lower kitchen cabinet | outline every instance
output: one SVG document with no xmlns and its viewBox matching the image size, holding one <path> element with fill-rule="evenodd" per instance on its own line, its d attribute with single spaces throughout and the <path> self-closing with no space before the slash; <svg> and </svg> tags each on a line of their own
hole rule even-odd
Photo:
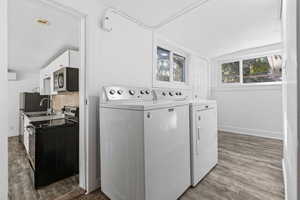
<svg viewBox="0 0 300 200">
<path fill-rule="evenodd" d="M 59 180 L 78 174 L 79 168 L 79 131 L 78 126 L 71 126 L 69 127 L 60 127 L 44 128 L 36 129 L 34 133 L 30 135 L 29 144 L 30 142 L 30 150 L 29 159 L 31 164 L 32 170 L 32 177 L 34 184 L 35 188 L 48 185 Z"/>
</svg>

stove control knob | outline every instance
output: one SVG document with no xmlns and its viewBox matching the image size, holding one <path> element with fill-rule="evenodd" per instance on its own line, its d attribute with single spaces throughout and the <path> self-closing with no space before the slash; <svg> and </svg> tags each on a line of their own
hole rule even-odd
<svg viewBox="0 0 300 200">
<path fill-rule="evenodd" d="M 182 94 L 180 91 L 179 93 L 180 97 Z"/>
<path fill-rule="evenodd" d="M 164 92 L 161 93 L 163 94 L 161 95 L 166 96 L 166 93 Z"/>
<path fill-rule="evenodd" d="M 120 95 L 124 92 L 122 90 L 118 90 L 117 94 L 118 93 Z"/>
<path fill-rule="evenodd" d="M 141 95 L 145 94 L 143 90 L 141 90 L 140 93 Z"/>
<path fill-rule="evenodd" d="M 171 92 L 168 93 L 170 94 L 168 95 L 173 96 L 173 93 Z"/>
<path fill-rule="evenodd" d="M 179 94 L 179 92 L 174 93 L 176 94 L 177 97 Z"/>
<path fill-rule="evenodd" d="M 132 95 L 136 94 L 135 93 L 135 91 L 133 90 L 129 90 L 129 94 Z"/>
<path fill-rule="evenodd" d="M 149 90 L 144 91 L 147 92 L 145 93 L 149 95 L 150 93 L 150 91 Z"/>
<path fill-rule="evenodd" d="M 112 89 L 108 92 L 112 95 L 114 95 L 116 91 L 113 89 Z"/>
</svg>

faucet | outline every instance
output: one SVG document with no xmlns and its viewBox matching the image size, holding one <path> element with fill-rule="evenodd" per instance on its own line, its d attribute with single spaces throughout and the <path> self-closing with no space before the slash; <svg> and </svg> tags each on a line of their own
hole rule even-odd
<svg viewBox="0 0 300 200">
<path fill-rule="evenodd" d="M 48 102 L 47 107 L 48 107 L 47 110 L 47 114 L 50 115 L 53 113 L 52 106 L 52 101 L 51 96 L 43 98 L 42 98 L 40 102 L 40 106 L 42 107 L 44 102 L 47 101 Z"/>
</svg>

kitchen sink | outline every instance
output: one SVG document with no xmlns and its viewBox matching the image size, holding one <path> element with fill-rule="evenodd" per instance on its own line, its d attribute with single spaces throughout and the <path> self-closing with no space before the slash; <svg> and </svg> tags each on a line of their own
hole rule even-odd
<svg viewBox="0 0 300 200">
<path fill-rule="evenodd" d="M 27 114 L 27 116 L 31 118 L 32 117 L 39 117 L 52 116 L 56 114 L 39 113 L 30 113 L 32 114 Z"/>
</svg>

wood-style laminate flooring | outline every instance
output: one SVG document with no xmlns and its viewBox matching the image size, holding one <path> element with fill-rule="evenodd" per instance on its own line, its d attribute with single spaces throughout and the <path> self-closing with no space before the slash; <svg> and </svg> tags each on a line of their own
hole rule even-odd
<svg viewBox="0 0 300 200">
<path fill-rule="evenodd" d="M 229 133 L 223 132 L 219 132 L 219 158 L 218 165 L 194 188 L 188 189 L 180 198 L 180 200 L 284 200 L 284 191 L 282 171 L 281 161 L 282 157 L 282 150 L 283 146 L 282 141 L 278 140 Z M 59 200 L 66 200 L 70 199 L 81 200 L 109 200 L 100 191 L 96 191 L 88 195 L 80 195 L 76 197 L 69 198 L 66 196 Z M 18 192 L 10 189 L 10 196 L 12 192 Z"/>
<path fill-rule="evenodd" d="M 65 179 L 57 182 L 48 186 L 35 190 L 33 186 L 30 174 L 31 167 L 26 157 L 24 146 L 19 142 L 18 137 L 10 137 L 8 140 L 8 178 L 9 190 L 8 199 L 11 200 L 53 200 L 57 198 L 70 192 L 78 194 L 82 194 L 83 193 L 78 186 L 78 177 L 76 176 Z"/>
</svg>

